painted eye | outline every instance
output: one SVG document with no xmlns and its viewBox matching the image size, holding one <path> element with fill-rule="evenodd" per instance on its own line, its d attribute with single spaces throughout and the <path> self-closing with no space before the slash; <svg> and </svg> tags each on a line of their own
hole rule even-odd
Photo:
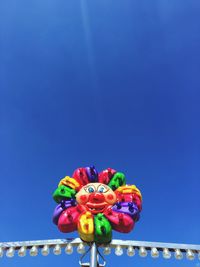
<svg viewBox="0 0 200 267">
<path fill-rule="evenodd" d="M 91 193 L 95 192 L 95 187 L 93 186 L 89 186 L 85 188 L 84 188 L 87 193 Z"/>
<path fill-rule="evenodd" d="M 104 193 L 108 191 L 109 189 L 106 187 L 102 185 L 99 186 L 97 191 L 100 193 Z"/>
</svg>

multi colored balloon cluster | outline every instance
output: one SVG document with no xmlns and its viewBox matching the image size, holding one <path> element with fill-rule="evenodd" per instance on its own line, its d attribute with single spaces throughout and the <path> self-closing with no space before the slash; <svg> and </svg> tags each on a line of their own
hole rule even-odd
<svg viewBox="0 0 200 267">
<path fill-rule="evenodd" d="M 112 237 L 112 229 L 124 233 L 128 233 L 133 229 L 135 222 L 139 220 L 139 215 L 142 208 L 142 197 L 138 188 L 134 185 L 125 185 L 125 175 L 111 168 L 107 168 L 98 174 L 98 173 L 94 166 L 90 167 L 80 168 L 76 169 L 71 177 L 67 176 L 60 181 L 57 188 L 53 194 L 53 198 L 58 204 L 53 213 L 53 221 L 58 227 L 60 231 L 66 233 L 78 230 L 81 239 L 86 242 L 107 243 L 111 241 Z"/>
</svg>

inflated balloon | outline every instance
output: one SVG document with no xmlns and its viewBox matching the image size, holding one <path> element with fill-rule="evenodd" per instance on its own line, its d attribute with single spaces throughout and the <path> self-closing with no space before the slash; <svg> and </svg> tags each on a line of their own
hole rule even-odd
<svg viewBox="0 0 200 267">
<path fill-rule="evenodd" d="M 74 171 L 72 177 L 66 176 L 59 182 L 58 187 L 53 194 L 53 198 L 58 204 L 53 213 L 53 221 L 61 232 L 67 233 L 77 230 L 82 240 L 86 242 L 107 243 L 111 241 L 112 237 L 112 229 L 122 233 L 127 233 L 131 231 L 136 223 L 139 219 L 142 206 L 142 196 L 138 188 L 134 185 L 125 185 L 125 175 L 111 168 L 108 168 L 99 174 L 93 165 L 92 167 L 79 168 Z"/>
<path fill-rule="evenodd" d="M 139 209 L 135 203 L 133 202 L 117 202 L 112 208 L 112 210 L 120 213 L 128 214 L 130 216 L 136 221 L 138 217 L 139 213 Z"/>
</svg>

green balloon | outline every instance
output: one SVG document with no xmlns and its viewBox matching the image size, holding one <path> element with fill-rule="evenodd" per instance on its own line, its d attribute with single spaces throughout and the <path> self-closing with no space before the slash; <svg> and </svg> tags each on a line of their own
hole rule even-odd
<svg viewBox="0 0 200 267">
<path fill-rule="evenodd" d="M 110 242 L 112 238 L 112 228 L 110 222 L 106 219 L 102 213 L 98 213 L 100 214 L 95 215 L 94 220 L 95 230 L 94 237 L 94 241 L 102 244 Z"/>
<path fill-rule="evenodd" d="M 117 172 L 117 174 L 116 172 L 110 181 L 108 185 L 114 192 L 118 187 L 119 187 L 123 185 L 125 185 L 125 175 L 122 173 L 121 172 Z"/>
<path fill-rule="evenodd" d="M 54 191 L 53 196 L 53 198 L 58 204 L 61 200 L 66 199 L 70 199 L 75 197 L 76 192 L 75 190 L 63 185 L 61 185 Z"/>
</svg>

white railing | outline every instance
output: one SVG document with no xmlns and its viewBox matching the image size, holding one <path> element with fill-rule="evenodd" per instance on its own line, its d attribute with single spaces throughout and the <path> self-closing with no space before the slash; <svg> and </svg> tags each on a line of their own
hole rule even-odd
<svg viewBox="0 0 200 267">
<path fill-rule="evenodd" d="M 168 259 L 173 256 L 179 260 L 185 256 L 188 260 L 192 260 L 196 257 L 200 258 L 200 245 L 184 244 L 169 243 L 153 242 L 140 241 L 124 240 L 114 240 L 109 244 L 100 246 L 103 250 L 104 255 L 110 254 L 111 250 L 114 249 L 117 256 L 121 256 L 125 250 L 128 256 L 134 256 L 137 252 L 142 257 L 146 257 L 149 253 L 153 258 L 157 258 L 161 253 L 164 258 Z M 30 241 L 8 242 L 4 242 L 0 243 L 0 258 L 4 255 L 8 257 L 12 257 L 16 254 L 21 257 L 25 256 L 27 252 L 32 256 L 37 256 L 40 252 L 43 256 L 47 256 L 52 250 L 54 254 L 58 255 L 61 254 L 63 247 L 66 254 L 72 254 L 75 246 L 79 254 L 84 254 L 86 250 L 87 246 L 91 246 L 91 244 L 84 243 L 78 238 L 74 239 L 60 239 L 44 240 Z"/>
</svg>

